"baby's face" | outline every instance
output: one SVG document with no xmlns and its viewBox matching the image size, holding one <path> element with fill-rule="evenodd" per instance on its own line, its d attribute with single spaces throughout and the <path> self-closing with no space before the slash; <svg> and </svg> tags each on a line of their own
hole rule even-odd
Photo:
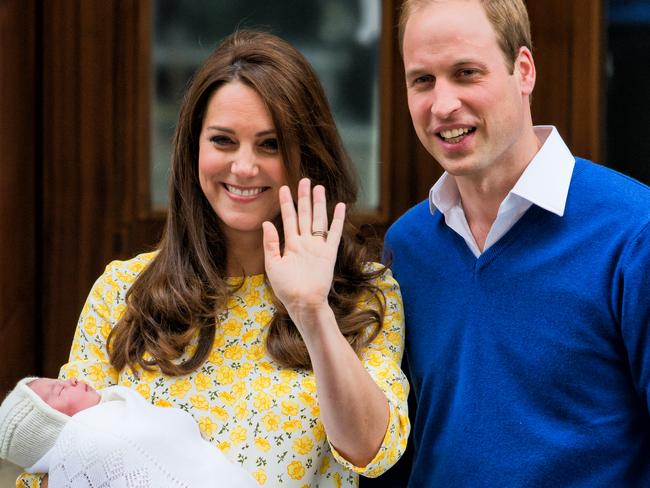
<svg viewBox="0 0 650 488">
<path fill-rule="evenodd" d="M 45 378 L 38 378 L 27 385 L 42 399 L 50 406 L 56 410 L 65 414 L 71 416 L 82 410 L 98 404 L 100 400 L 100 396 L 98 392 L 90 386 L 85 383 L 79 381 L 75 378 L 64 380 Z"/>
</svg>

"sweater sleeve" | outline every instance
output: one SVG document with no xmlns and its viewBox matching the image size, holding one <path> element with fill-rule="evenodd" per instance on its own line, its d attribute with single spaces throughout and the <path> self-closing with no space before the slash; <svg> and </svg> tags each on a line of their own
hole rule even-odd
<svg viewBox="0 0 650 488">
<path fill-rule="evenodd" d="M 405 450 L 410 428 L 407 403 L 409 384 L 400 366 L 404 348 L 404 324 L 402 300 L 398 284 L 388 269 L 376 284 L 382 292 L 385 300 L 385 313 L 381 331 L 361 353 L 360 358 L 365 368 L 387 397 L 389 408 L 389 422 L 383 441 L 374 459 L 364 467 L 355 466 L 341 456 L 330 443 L 330 447 L 336 460 L 350 470 L 367 477 L 377 477 L 394 465 Z"/>
<path fill-rule="evenodd" d="M 126 308 L 125 295 L 139 273 L 147 264 L 151 255 L 142 255 L 126 262 L 115 261 L 109 264 L 93 286 L 83 307 L 75 332 L 68 361 L 60 370 L 59 377 L 63 379 L 75 377 L 99 390 L 118 383 L 118 374 L 110 364 L 106 344 L 106 340 L 110 332 L 120 319 Z M 39 488 L 43 475 L 22 473 L 16 481 L 16 488 Z"/>
<path fill-rule="evenodd" d="M 618 276 L 618 285 L 620 301 L 620 322 L 622 338 L 626 348 L 632 379 L 639 394 L 644 400 L 650 410 L 650 223 L 648 223 L 626 247 L 621 259 L 621 264 Z"/>
</svg>

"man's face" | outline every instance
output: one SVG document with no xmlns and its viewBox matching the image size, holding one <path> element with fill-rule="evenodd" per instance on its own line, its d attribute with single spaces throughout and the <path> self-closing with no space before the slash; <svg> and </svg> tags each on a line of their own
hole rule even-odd
<svg viewBox="0 0 650 488">
<path fill-rule="evenodd" d="M 520 167 L 528 162 L 531 155 L 530 138 L 524 137 L 527 126 L 530 131 L 529 96 L 533 89 L 535 76 L 533 60 L 527 48 L 521 48 L 512 75 L 497 41 L 496 35 L 480 3 L 476 0 L 435 0 L 413 13 L 406 24 L 403 46 L 409 108 L 417 135 L 427 150 L 450 174 L 475 180 L 505 176 L 512 167 Z"/>
<path fill-rule="evenodd" d="M 29 383 L 29 387 L 52 408 L 69 416 L 73 415 L 80 411 L 95 405 L 100 401 L 100 394 L 90 386 L 85 383 L 79 381 L 75 378 L 64 380 L 45 378 L 39 378 Z"/>
</svg>

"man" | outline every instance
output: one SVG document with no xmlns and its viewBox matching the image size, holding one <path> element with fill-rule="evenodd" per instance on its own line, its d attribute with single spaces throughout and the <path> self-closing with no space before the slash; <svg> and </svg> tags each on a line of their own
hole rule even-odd
<svg viewBox="0 0 650 488">
<path fill-rule="evenodd" d="M 555 128 L 532 126 L 530 103 L 536 75 L 531 46 L 528 16 L 522 0 L 406 0 L 400 25 L 410 114 L 420 141 L 445 170 L 427 200 L 407 212 L 388 231 L 385 243 L 404 297 L 407 333 L 407 358 L 416 404 L 413 428 L 413 461 L 410 487 L 597 487 L 650 486 L 650 416 L 648 411 L 650 371 L 650 189 L 632 179 L 571 155 Z"/>
</svg>

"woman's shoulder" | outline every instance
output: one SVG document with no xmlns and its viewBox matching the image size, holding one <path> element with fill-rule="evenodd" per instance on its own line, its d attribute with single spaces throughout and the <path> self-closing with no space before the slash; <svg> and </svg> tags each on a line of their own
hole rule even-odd
<svg viewBox="0 0 650 488">
<path fill-rule="evenodd" d="M 364 264 L 364 269 L 366 272 L 381 273 L 380 276 L 383 275 L 383 272 L 390 272 L 390 270 L 383 264 L 378 262 L 372 261 L 366 261 Z"/>
<path fill-rule="evenodd" d="M 377 280 L 382 281 L 388 281 L 395 282 L 391 270 L 385 264 L 378 262 L 372 261 L 368 261 L 364 263 L 364 272 L 369 273 L 375 274 Z"/>
<path fill-rule="evenodd" d="M 123 272 L 140 273 L 157 255 L 159 251 L 151 251 L 153 252 L 141 253 L 127 260 L 115 260 L 110 262 L 106 267 L 105 272 L 118 270 Z"/>
<path fill-rule="evenodd" d="M 157 256 L 158 251 L 139 254 L 127 260 L 115 260 L 110 262 L 106 267 L 102 275 L 99 277 L 98 282 L 118 283 L 129 285 L 133 283 L 138 276 L 153 260 Z"/>
<path fill-rule="evenodd" d="M 365 271 L 374 275 L 371 283 L 376 286 L 385 293 L 388 292 L 395 292 L 399 293 L 399 285 L 393 276 L 392 271 L 382 263 L 370 261 L 365 263 Z"/>
</svg>

